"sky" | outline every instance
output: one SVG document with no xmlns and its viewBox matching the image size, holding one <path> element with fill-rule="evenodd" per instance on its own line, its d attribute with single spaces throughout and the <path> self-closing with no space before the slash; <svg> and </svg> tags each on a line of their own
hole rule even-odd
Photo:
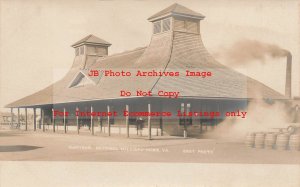
<svg viewBox="0 0 300 187">
<path fill-rule="evenodd" d="M 299 95 L 299 74 L 300 70 L 299 59 L 299 3 L 295 0 L 217 0 L 213 1 L 203 0 L 90 0 L 84 1 L 76 0 L 0 0 L 0 107 L 0 111 L 7 104 L 44 88 L 63 77 L 72 64 L 74 57 L 74 50 L 71 45 L 89 34 L 93 34 L 113 44 L 109 49 L 109 55 L 149 45 L 152 33 L 152 25 L 147 18 L 174 3 L 178 3 L 206 16 L 201 22 L 201 35 L 205 46 L 211 54 L 221 53 L 238 41 L 245 40 L 256 40 L 266 43 L 274 44 L 291 51 L 293 58 L 293 96 Z M 268 58 L 266 63 L 255 62 L 248 64 L 243 64 L 231 67 L 264 83 L 274 89 L 282 93 L 284 92 L 285 72 L 285 58 L 276 59 Z M 230 63 L 225 60 L 216 56 L 217 60 L 224 64 Z"/>
</svg>

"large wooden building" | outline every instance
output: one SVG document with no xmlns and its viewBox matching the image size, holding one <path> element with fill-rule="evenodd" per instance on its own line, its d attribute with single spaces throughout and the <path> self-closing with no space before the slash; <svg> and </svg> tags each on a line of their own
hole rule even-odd
<svg viewBox="0 0 300 187">
<path fill-rule="evenodd" d="M 208 52 L 202 43 L 200 31 L 200 22 L 206 17 L 179 4 L 174 4 L 147 19 L 153 24 L 153 33 L 150 44 L 146 47 L 139 48 L 114 55 L 108 55 L 108 49 L 111 44 L 93 35 L 88 36 L 72 45 L 75 50 L 75 58 L 71 68 L 64 78 L 42 90 L 7 105 L 7 107 L 13 109 L 27 108 L 42 109 L 42 123 L 52 125 L 55 132 L 55 125 L 70 126 L 79 126 L 85 123 L 91 125 L 91 130 L 93 134 L 95 125 L 107 126 L 110 132 L 110 126 L 121 126 L 128 127 L 137 123 L 142 123 L 146 126 L 159 127 L 161 131 L 173 135 L 182 135 L 185 128 L 189 134 L 201 133 L 203 124 L 207 126 L 216 125 L 225 118 L 223 111 L 233 111 L 246 108 L 250 99 L 271 100 L 285 99 L 285 96 L 259 82 L 217 62 Z M 220 116 L 213 117 L 209 116 L 202 116 L 182 117 L 174 115 L 170 116 L 136 116 L 126 117 L 122 115 L 125 109 L 131 112 L 152 111 L 168 111 L 174 113 L 196 111 L 221 112 Z M 148 76 L 144 77 L 130 76 L 104 76 L 101 71 L 99 76 L 89 76 L 90 70 L 109 70 L 116 72 L 125 71 L 130 72 L 134 75 L 137 70 L 163 72 L 180 72 L 180 76 Z M 107 111 L 111 112 L 116 111 L 120 116 L 75 116 L 76 109 L 83 111 Z M 121 89 L 134 93 L 138 90 L 147 91 L 152 91 L 153 96 L 137 96 L 133 94 L 129 96 L 120 96 Z M 212 72 L 212 77 L 190 77 L 185 74 L 186 70 L 198 72 Z M 156 94 L 161 90 L 181 92 L 178 98 L 162 97 Z M 69 116 L 53 117 L 52 113 L 56 110 L 69 112 Z"/>
</svg>

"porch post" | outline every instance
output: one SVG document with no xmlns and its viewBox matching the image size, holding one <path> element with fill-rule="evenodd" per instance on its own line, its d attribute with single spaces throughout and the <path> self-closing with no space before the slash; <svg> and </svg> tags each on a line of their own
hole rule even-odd
<svg viewBox="0 0 300 187">
<path fill-rule="evenodd" d="M 202 133 L 202 126 L 203 126 L 202 122 L 201 117 L 199 117 L 200 127 L 200 133 Z"/>
<path fill-rule="evenodd" d="M 43 130 L 43 132 L 45 132 L 45 128 L 44 119 L 44 111 L 41 107 L 41 123 Z"/>
<path fill-rule="evenodd" d="M 13 108 L 11 108 L 11 122 L 10 126 L 13 127 L 14 116 L 13 112 Z"/>
<path fill-rule="evenodd" d="M 111 131 L 110 126 L 110 117 L 108 114 L 107 118 L 108 122 L 108 136 L 110 136 L 110 129 Z M 111 106 L 107 105 L 107 110 L 109 114 L 110 111 L 110 107 Z"/>
<path fill-rule="evenodd" d="M 41 122 L 42 118 L 41 120 L 42 116 L 42 112 L 40 107 L 40 120 L 38 122 L 38 129 L 41 129 Z"/>
<path fill-rule="evenodd" d="M 55 122 L 54 109 L 52 107 L 52 119 L 53 129 L 54 134 L 55 132 Z"/>
<path fill-rule="evenodd" d="M 203 123 L 200 115 L 199 117 L 200 129 L 200 133 L 202 133 L 202 129 Z M 199 111 L 202 111 L 202 103 L 200 103 L 200 106 L 201 110 Z"/>
<path fill-rule="evenodd" d="M 105 128 L 105 126 L 103 126 L 103 130 L 104 134 L 106 133 Z"/>
<path fill-rule="evenodd" d="M 28 125 L 27 111 L 27 108 L 25 108 L 25 131 L 27 131 Z"/>
<path fill-rule="evenodd" d="M 148 119 L 148 139 L 151 140 L 151 117 L 149 114 Z M 151 113 L 151 104 L 148 104 L 148 112 Z"/>
<path fill-rule="evenodd" d="M 161 130 L 160 135 L 163 136 L 163 118 L 161 115 L 159 120 L 160 132 Z M 163 110 L 163 103 L 164 102 L 160 101 L 160 112 L 164 111 Z"/>
<path fill-rule="evenodd" d="M 160 123 L 161 136 L 163 136 L 163 119 L 161 115 L 159 123 Z"/>
<path fill-rule="evenodd" d="M 102 118 L 99 116 L 98 118 L 100 130 L 100 133 L 102 133 Z"/>
<path fill-rule="evenodd" d="M 183 117 L 184 124 L 183 125 L 183 129 L 184 127 L 183 132 L 183 137 L 186 138 L 187 137 L 187 133 L 186 122 L 187 122 L 186 117 Z M 181 103 L 181 113 L 184 113 L 185 111 L 187 112 L 189 111 L 186 111 L 187 108 L 186 106 L 185 108 L 185 103 Z"/>
<path fill-rule="evenodd" d="M 221 112 L 220 106 L 221 108 L 220 103 L 220 101 L 217 101 L 218 112 L 221 113 L 220 110 Z M 219 115 L 216 119 L 216 124 L 215 124 L 217 128 L 218 122 L 220 121 L 220 117 Z"/>
<path fill-rule="evenodd" d="M 79 115 L 74 114 L 76 115 L 76 120 L 77 130 L 77 134 L 79 134 Z M 79 109 L 80 108 L 76 107 L 76 111 L 79 111 Z"/>
<path fill-rule="evenodd" d="M 36 131 L 36 108 L 33 108 L 34 116 L 33 117 L 34 127 L 34 131 Z"/>
<path fill-rule="evenodd" d="M 18 106 L 18 114 L 17 112 L 18 117 L 17 115 L 18 119 L 17 117 L 18 122 L 17 127 L 20 127 L 20 108 Z"/>
<path fill-rule="evenodd" d="M 91 134 L 94 135 L 94 129 L 93 116 L 91 115 L 91 120 L 90 118 L 91 122 L 90 120 L 91 130 Z M 91 114 L 93 112 L 93 106 L 91 106 Z"/>
<path fill-rule="evenodd" d="M 128 139 L 129 137 L 129 116 L 127 116 L 129 115 L 125 116 L 126 124 L 126 133 Z M 126 111 L 129 112 L 129 105 L 126 105 Z"/>
<path fill-rule="evenodd" d="M 215 129 L 215 123 L 216 125 L 215 120 L 215 118 L 214 118 L 211 120 L 212 124 L 212 129 Z M 215 107 L 214 109 L 215 105 L 214 103 L 213 108 L 214 112 L 216 110 Z"/>
<path fill-rule="evenodd" d="M 63 119 L 64 129 L 64 133 L 67 133 L 66 122 L 66 114 L 65 116 L 66 112 L 65 106 L 63 110 L 64 114 Z"/>
</svg>

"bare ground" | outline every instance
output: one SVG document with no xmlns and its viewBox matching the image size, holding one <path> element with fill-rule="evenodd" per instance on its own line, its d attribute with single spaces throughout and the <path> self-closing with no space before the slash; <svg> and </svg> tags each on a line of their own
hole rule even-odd
<svg viewBox="0 0 300 187">
<path fill-rule="evenodd" d="M 259 164 L 300 164 L 300 151 L 296 151 L 284 150 L 286 151 L 250 148 L 245 147 L 242 141 L 223 139 L 199 139 L 193 138 L 183 139 L 182 137 L 162 136 L 154 136 L 152 140 L 147 140 L 147 137 L 143 137 L 132 135 L 129 139 L 125 137 L 114 134 L 110 137 L 105 134 L 93 136 L 86 132 L 78 135 L 74 132 L 69 134 L 46 132 L 20 131 L 0 130 L 0 161 L 90 161 L 113 162 L 177 162 L 212 163 L 236 163 Z"/>
</svg>

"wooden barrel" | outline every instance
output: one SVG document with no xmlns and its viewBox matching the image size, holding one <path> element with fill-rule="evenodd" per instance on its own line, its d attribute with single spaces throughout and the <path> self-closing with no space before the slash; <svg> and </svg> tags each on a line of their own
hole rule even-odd
<svg viewBox="0 0 300 187">
<path fill-rule="evenodd" d="M 300 150 L 300 134 L 294 134 L 290 136 L 289 142 L 289 146 L 290 150 L 294 150 L 296 151 Z"/>
<path fill-rule="evenodd" d="M 272 149 L 275 147 L 277 135 L 276 133 L 267 133 L 265 139 L 265 148 Z"/>
<path fill-rule="evenodd" d="M 279 134 L 277 137 L 276 142 L 276 148 L 279 150 L 286 150 L 287 148 L 287 147 L 289 140 L 289 134 L 285 133 L 281 133 L 283 134 Z"/>
<path fill-rule="evenodd" d="M 249 147 L 253 148 L 254 147 L 255 139 L 255 133 L 248 133 L 246 137 L 245 144 L 248 148 Z"/>
<path fill-rule="evenodd" d="M 255 136 L 255 147 L 258 148 L 264 148 L 264 146 L 265 134 L 263 133 L 256 133 Z"/>
<path fill-rule="evenodd" d="M 287 131 L 290 135 L 291 134 L 295 133 L 296 129 L 296 127 L 294 126 L 288 126 Z"/>
</svg>

